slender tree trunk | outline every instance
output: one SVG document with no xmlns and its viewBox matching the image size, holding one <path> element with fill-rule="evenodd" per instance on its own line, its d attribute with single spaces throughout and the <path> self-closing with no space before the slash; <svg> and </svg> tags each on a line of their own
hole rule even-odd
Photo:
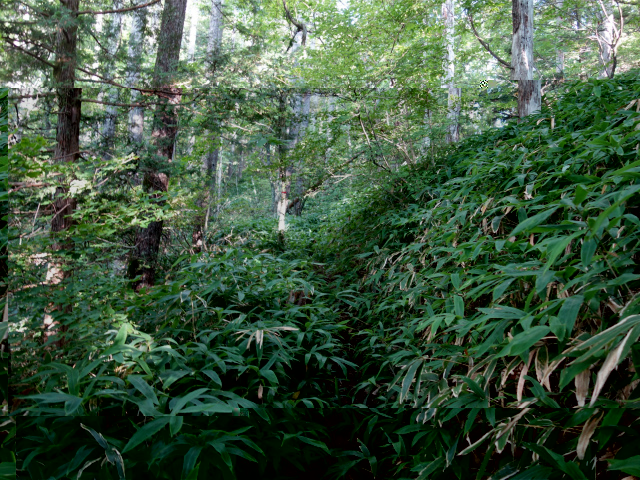
<svg viewBox="0 0 640 480">
<path fill-rule="evenodd" d="M 289 139 L 286 116 L 287 104 L 287 93 L 281 92 L 278 99 L 279 103 L 277 125 L 281 144 L 277 146 L 278 152 L 278 167 L 277 176 L 275 184 L 276 192 L 276 204 L 275 208 L 278 221 L 278 230 L 281 236 L 283 240 L 283 233 L 286 229 L 286 222 L 285 217 L 288 204 L 288 195 L 290 187 L 289 178 L 290 172 L 286 165 L 287 147 L 287 143 Z"/>
<path fill-rule="evenodd" d="M 526 116 L 540 111 L 541 105 L 540 80 L 533 80 L 534 63 L 533 58 L 533 0 L 512 0 L 513 39 L 512 44 L 512 67 L 511 80 L 518 80 L 518 107 L 519 123 Z"/>
<path fill-rule="evenodd" d="M 211 204 L 214 190 L 219 201 L 219 191 L 220 187 L 218 171 L 219 156 L 219 148 L 217 144 L 220 138 L 216 132 L 212 137 L 212 142 L 216 145 L 203 157 L 203 167 L 205 178 L 205 186 L 196 200 L 196 207 L 198 211 L 194 219 L 194 229 L 192 235 L 192 242 L 193 248 L 197 253 L 203 248 L 205 232 L 208 226 L 211 210 Z M 212 84 L 216 85 L 215 72 L 219 63 L 222 41 L 223 27 L 222 0 L 212 0 L 212 10 L 209 25 L 207 48 L 207 61 L 211 63 L 212 79 Z M 219 211 L 219 206 L 216 202 L 216 218 Z"/>
<path fill-rule="evenodd" d="M 558 79 L 560 80 L 564 79 L 564 68 L 565 52 L 560 44 L 556 50 L 556 74 Z M 557 19 L 558 29 L 564 23 L 564 19 L 561 13 L 558 15 Z M 563 9 L 564 0 L 557 0 L 557 6 L 560 13 Z"/>
<path fill-rule="evenodd" d="M 173 84 L 179 58 L 180 48 L 184 25 L 186 6 L 186 0 L 165 0 L 155 66 L 153 84 L 160 92 L 158 96 L 159 102 L 154 113 L 152 137 L 156 150 L 155 161 L 148 166 L 144 176 L 143 187 L 153 198 L 160 199 L 168 190 L 168 164 L 172 162 L 175 149 L 175 141 L 178 129 L 177 107 L 181 98 L 181 89 Z M 130 261 L 128 271 L 129 279 L 141 275 L 141 279 L 133 283 L 136 291 L 152 287 L 155 282 L 156 263 L 163 229 L 163 221 L 153 221 L 145 228 L 138 229 L 135 248 Z"/>
<path fill-rule="evenodd" d="M 458 141 L 460 128 L 459 122 L 461 89 L 455 87 L 454 82 L 455 59 L 454 44 L 455 22 L 455 0 L 446 0 L 442 7 L 442 13 L 445 25 L 447 54 L 446 63 L 446 78 L 448 90 L 448 112 L 447 116 L 449 121 L 448 132 L 445 138 L 446 143 L 453 143 Z"/>
<path fill-rule="evenodd" d="M 146 8 L 142 8 L 132 11 L 132 21 L 130 31 L 128 49 L 128 57 L 126 77 L 126 85 L 129 87 L 137 86 L 140 78 L 140 66 L 142 59 L 144 40 L 144 31 L 146 24 Z M 144 119 L 144 109 L 141 107 L 135 107 L 130 110 L 129 117 L 129 128 L 130 140 L 135 149 L 139 149 L 143 139 Z M 130 90 L 132 103 L 137 103 L 141 94 L 135 90 Z M 137 4 L 143 3 L 146 0 L 136 0 Z"/>
<path fill-rule="evenodd" d="M 190 24 L 188 44 L 188 62 L 191 63 L 195 60 L 195 52 L 197 32 L 197 28 L 199 17 L 199 7 L 196 2 L 198 0 L 189 0 L 189 4 L 188 8 L 189 12 Z"/>
<path fill-rule="evenodd" d="M 116 13 L 110 15 L 106 30 L 107 34 L 107 40 L 105 46 L 107 55 L 106 62 L 107 67 L 104 76 L 109 79 L 113 79 L 113 70 L 112 66 L 116 61 L 115 57 L 121 40 L 121 35 L 122 13 Z M 104 158 L 110 158 L 112 154 L 117 117 L 117 107 L 113 105 L 107 105 L 105 109 L 105 117 L 103 125 L 103 134 Z M 114 87 L 109 87 L 107 95 L 107 101 L 111 103 L 118 103 L 119 94 L 118 89 Z M 122 7 L 122 0 L 114 0 L 113 8 L 118 9 Z"/>
<path fill-rule="evenodd" d="M 79 0 L 60 0 L 65 14 L 59 23 L 56 35 L 56 61 L 53 73 L 58 101 L 58 120 L 56 128 L 56 145 L 54 151 L 54 162 L 75 162 L 79 157 L 79 141 L 81 110 L 81 89 L 74 87 L 77 45 L 77 13 L 79 9 Z M 70 276 L 70 270 L 65 268 L 63 257 L 65 253 L 73 248 L 73 244 L 63 236 L 72 224 L 71 216 L 76 206 L 76 200 L 69 196 L 66 188 L 57 187 L 53 204 L 53 216 L 51 222 L 51 234 L 54 240 L 53 249 L 57 254 L 50 257 L 46 279 L 47 283 L 57 290 L 64 279 Z M 58 333 L 57 347 L 61 348 L 65 344 L 61 334 L 67 330 L 69 326 L 63 325 L 53 318 L 54 311 L 70 313 L 71 309 L 70 305 L 50 304 L 44 316 L 45 339 L 49 340 L 51 336 Z"/>
<path fill-rule="evenodd" d="M 212 9 L 209 26 L 209 36 L 207 46 L 207 58 L 211 65 L 211 71 L 215 72 L 220 60 L 220 55 L 222 42 L 223 28 L 222 0 L 212 0 Z"/>
<path fill-rule="evenodd" d="M 615 22 L 611 5 L 603 4 L 604 12 L 600 11 L 598 17 L 601 21 L 597 32 L 600 56 L 601 56 L 602 68 L 598 78 L 613 78 L 615 71 L 617 61 L 616 52 L 613 47 L 615 35 Z"/>
</svg>

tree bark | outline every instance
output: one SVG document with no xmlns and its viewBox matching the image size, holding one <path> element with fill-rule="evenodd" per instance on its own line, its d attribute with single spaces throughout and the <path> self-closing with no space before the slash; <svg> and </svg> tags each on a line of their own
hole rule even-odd
<svg viewBox="0 0 640 480">
<path fill-rule="evenodd" d="M 111 17 L 106 29 L 107 39 L 105 47 L 107 55 L 106 64 L 112 66 L 115 62 L 115 58 L 121 39 L 121 35 L 122 13 L 113 13 Z M 109 159 L 112 155 L 117 116 L 117 106 L 113 105 L 107 105 L 105 109 L 106 114 L 103 124 L 103 133 L 104 157 Z M 106 100 L 110 103 L 118 103 L 118 89 L 114 87 L 109 87 Z M 107 66 L 104 76 L 110 80 L 113 78 L 113 69 Z M 121 0 L 114 0 L 114 8 L 119 10 L 122 6 Z"/>
<path fill-rule="evenodd" d="M 209 26 L 209 35 L 207 47 L 207 59 L 212 65 L 212 70 L 215 72 L 217 64 L 219 63 L 219 58 L 222 44 L 223 26 L 222 4 L 222 0 L 212 0 L 212 9 Z"/>
<path fill-rule="evenodd" d="M 616 31 L 613 10 L 609 4 L 607 8 L 602 2 L 602 11 L 599 12 L 598 17 L 601 23 L 598 27 L 597 38 L 598 36 L 599 51 L 602 64 L 602 69 L 598 78 L 614 78 L 616 63 L 616 52 L 614 47 Z"/>
<path fill-rule="evenodd" d="M 157 201 L 168 191 L 168 164 L 172 163 L 176 136 L 178 131 L 177 118 L 177 106 L 180 102 L 182 92 L 181 88 L 174 86 L 174 79 L 177 68 L 184 25 L 186 6 L 186 0 L 166 0 L 163 13 L 154 73 L 153 84 L 159 91 L 159 101 L 154 114 L 152 138 L 156 151 L 154 161 L 148 166 L 143 178 L 143 189 Z M 136 245 L 129 263 L 128 274 L 130 279 L 140 276 L 142 277 L 132 284 L 137 292 L 154 286 L 157 259 L 164 221 L 153 221 L 145 228 L 139 229 L 136 236 Z"/>
<path fill-rule="evenodd" d="M 533 59 L 533 0 L 512 0 L 513 39 L 512 44 L 512 64 L 511 79 L 518 81 L 518 107 L 519 123 L 526 116 L 540 111 L 541 105 L 540 81 L 533 79 L 534 64 Z"/>
<path fill-rule="evenodd" d="M 134 10 L 132 17 L 128 48 L 128 57 L 126 79 L 126 87 L 133 87 L 138 84 L 140 76 L 140 65 L 142 60 L 144 33 L 147 12 L 146 8 Z M 130 110 L 129 117 L 129 129 L 130 141 L 134 146 L 134 148 L 139 149 L 143 139 L 144 119 L 144 107 L 135 107 Z M 136 90 L 131 90 L 131 103 L 138 103 L 140 92 Z M 144 2 L 146 0 L 138 0 L 138 3 Z"/>
<path fill-rule="evenodd" d="M 560 44 L 556 50 L 556 74 L 558 79 L 560 80 L 564 79 L 564 67 L 565 53 Z M 560 12 L 556 20 L 559 28 L 563 24 L 564 20 Z M 562 12 L 564 0 L 557 0 L 558 11 Z"/>
<path fill-rule="evenodd" d="M 445 138 L 446 143 L 453 143 L 458 141 L 460 128 L 459 122 L 461 89 L 454 86 L 455 54 L 454 50 L 455 14 L 455 4 L 454 0 L 446 0 L 442 7 L 442 14 L 445 26 L 446 36 L 447 57 L 445 63 L 446 79 L 448 91 L 448 132 Z"/>
<path fill-rule="evenodd" d="M 61 0 L 62 11 L 66 10 L 59 23 L 56 35 L 56 60 L 53 73 L 58 103 L 58 120 L 56 130 L 56 144 L 53 157 L 58 163 L 78 161 L 80 151 L 79 142 L 81 111 L 81 89 L 74 87 L 77 45 L 77 13 L 79 9 L 79 0 Z M 76 206 L 76 200 L 69 196 L 66 188 L 58 187 L 52 204 L 54 216 L 51 221 L 51 234 L 54 241 L 52 249 L 60 255 L 51 256 L 45 281 L 57 291 L 64 279 L 70 276 L 71 272 L 65 268 L 64 261 L 60 258 L 73 247 L 72 243 L 63 239 L 63 232 L 69 229 L 72 223 L 71 217 Z M 57 347 L 62 348 L 64 344 L 63 333 L 68 330 L 68 326 L 62 325 L 52 317 L 54 311 L 70 313 L 71 309 L 70 305 L 50 304 L 46 310 L 43 322 L 44 326 L 44 337 L 47 342 L 53 335 L 58 334 Z"/>
<path fill-rule="evenodd" d="M 219 183 L 218 166 L 219 160 L 218 133 L 214 132 L 212 141 L 216 144 L 203 158 L 203 170 L 205 177 L 205 187 L 196 200 L 196 207 L 198 211 L 194 219 L 194 229 L 192 235 L 192 245 L 195 252 L 200 252 L 204 245 L 205 234 L 207 229 L 211 212 L 211 204 L 214 188 L 219 200 Z M 216 85 L 215 72 L 218 65 L 222 42 L 223 27 L 222 0 L 212 0 L 212 10 L 209 25 L 207 48 L 207 61 L 211 62 L 212 73 L 212 84 Z M 216 217 L 219 211 L 216 203 Z"/>
<path fill-rule="evenodd" d="M 195 51 L 197 35 L 197 28 L 199 17 L 199 10 L 196 0 L 190 0 L 188 11 L 189 9 L 190 26 L 189 30 L 188 49 L 188 56 L 187 60 L 190 64 L 195 60 Z"/>
</svg>

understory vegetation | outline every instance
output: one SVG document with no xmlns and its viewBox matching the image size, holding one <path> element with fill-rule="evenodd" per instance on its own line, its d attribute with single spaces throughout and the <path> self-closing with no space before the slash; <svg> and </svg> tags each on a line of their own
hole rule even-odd
<svg viewBox="0 0 640 480">
<path fill-rule="evenodd" d="M 208 236 L 208 252 L 191 253 L 174 246 L 166 250 L 156 286 L 143 295 L 134 292 L 123 274 L 105 275 L 124 253 L 114 239 L 133 223 L 127 213 L 136 199 L 123 200 L 117 190 L 89 191 L 79 200 L 78 221 L 68 234 L 74 241 L 73 275 L 58 290 L 42 283 L 46 271 L 36 249 L 17 246 L 11 257 L 12 416 L 18 420 L 20 433 L 16 445 L 18 476 L 40 479 L 91 478 L 241 479 L 338 478 L 580 479 L 640 476 L 639 370 L 640 366 L 640 194 L 640 71 L 632 70 L 613 79 L 566 83 L 538 114 L 425 153 L 423 160 L 373 182 L 354 183 L 345 194 L 311 199 L 304 215 L 290 223 L 284 235 L 277 234 L 272 221 L 252 220 Z M 52 304 L 73 304 L 73 311 L 52 313 L 68 327 L 69 343 L 61 352 L 51 338 L 43 348 L 42 313 Z M 26 176 L 34 164 L 18 161 L 38 145 L 23 142 L 14 161 Z"/>
</svg>

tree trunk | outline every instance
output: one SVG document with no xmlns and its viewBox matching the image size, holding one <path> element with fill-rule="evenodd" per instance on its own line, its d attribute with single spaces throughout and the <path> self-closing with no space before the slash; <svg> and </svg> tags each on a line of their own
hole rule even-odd
<svg viewBox="0 0 640 480">
<path fill-rule="evenodd" d="M 455 58 L 454 46 L 455 8 L 454 0 L 447 0 L 442 6 L 442 12 L 446 33 L 446 45 L 447 49 L 446 68 L 446 79 L 448 90 L 448 132 L 445 138 L 446 143 L 453 143 L 459 141 L 459 133 L 460 127 L 459 122 L 461 89 L 455 87 L 454 82 Z"/>
<path fill-rule="evenodd" d="M 156 150 L 155 159 L 144 174 L 143 187 L 153 198 L 158 199 L 168 191 L 168 164 L 172 162 L 177 131 L 177 107 L 181 98 L 181 89 L 173 84 L 179 58 L 180 48 L 184 25 L 186 6 L 186 0 L 165 0 L 155 66 L 153 84 L 158 90 L 158 104 L 154 113 L 152 137 Z M 153 221 L 145 228 L 138 229 L 135 248 L 129 264 L 128 273 L 130 279 L 141 276 L 133 285 L 136 291 L 152 287 L 155 283 L 156 262 L 162 233 L 163 221 Z"/>
<path fill-rule="evenodd" d="M 207 47 L 207 59 L 212 65 L 212 70 L 214 73 L 218 64 L 222 43 L 223 27 L 222 0 L 212 0 L 212 9 L 209 26 L 209 35 Z"/>
<path fill-rule="evenodd" d="M 597 36 L 602 65 L 602 69 L 598 78 L 613 78 L 615 71 L 617 61 L 615 49 L 613 47 L 615 35 L 615 24 L 612 7 L 608 5 L 604 12 L 600 11 L 598 17 L 601 22 L 598 28 Z"/>
<path fill-rule="evenodd" d="M 556 75 L 559 80 L 564 79 L 564 63 L 565 55 L 564 51 L 560 45 L 556 50 Z M 559 29 L 565 20 L 562 16 L 562 12 L 564 0 L 557 0 L 557 5 L 559 13 L 560 12 L 557 18 L 557 23 Z"/>
<path fill-rule="evenodd" d="M 121 33 L 122 13 L 116 13 L 110 15 L 109 23 L 107 25 L 107 40 L 105 45 L 107 56 L 106 65 L 115 65 L 115 58 L 121 39 Z M 105 117 L 103 125 L 103 132 L 104 158 L 111 158 L 112 152 L 115 134 L 117 115 L 117 107 L 113 105 L 107 105 L 105 111 Z M 114 87 L 108 88 L 107 101 L 111 103 L 118 103 L 118 89 Z M 113 68 L 107 67 L 104 76 L 109 79 L 113 79 Z M 118 9 L 122 7 L 122 0 L 114 0 L 113 8 Z"/>
<path fill-rule="evenodd" d="M 278 156 L 278 165 L 277 178 L 275 183 L 276 203 L 275 209 L 278 220 L 278 230 L 282 238 L 283 233 L 286 228 L 286 222 L 285 217 L 288 204 L 287 198 L 290 187 L 288 180 L 290 173 L 286 165 L 287 157 L 287 143 L 289 139 L 286 116 L 287 104 L 287 94 L 281 91 L 278 100 L 279 102 L 277 124 L 277 129 L 281 143 L 277 146 Z"/>
<path fill-rule="evenodd" d="M 79 0 L 61 0 L 61 4 L 66 11 L 59 23 L 56 35 L 56 61 L 53 71 L 58 103 L 58 120 L 56 130 L 56 145 L 54 149 L 53 162 L 75 162 L 79 157 L 79 141 L 81 110 L 81 89 L 74 87 L 75 79 L 77 35 L 77 14 L 79 7 Z M 64 261 L 60 258 L 73 247 L 72 243 L 64 239 L 63 234 L 72 224 L 71 216 L 76 206 L 76 200 L 69 196 L 66 188 L 58 187 L 53 202 L 53 216 L 51 222 L 51 234 L 54 241 L 52 249 L 60 255 L 50 257 L 46 279 L 48 284 L 57 290 L 64 279 L 70 276 L 70 271 L 64 268 Z M 57 347 L 61 349 L 65 343 L 61 334 L 69 328 L 53 319 L 53 311 L 70 313 L 70 305 L 50 304 L 45 313 L 43 324 L 45 329 L 44 337 L 47 341 L 58 332 Z"/>
<path fill-rule="evenodd" d="M 194 230 L 192 234 L 192 243 L 194 251 L 200 252 L 204 244 L 204 238 L 211 212 L 211 204 L 214 187 L 219 201 L 219 177 L 218 173 L 219 149 L 217 145 L 219 138 L 216 133 L 213 137 L 213 142 L 217 144 L 203 157 L 203 168 L 205 175 L 205 187 L 196 200 L 196 207 L 198 211 L 194 219 Z M 218 65 L 222 42 L 223 27 L 222 0 L 212 0 L 212 8 L 209 26 L 207 49 L 207 59 L 212 65 L 212 84 L 216 85 L 215 72 Z M 216 202 L 216 217 L 219 212 L 218 204 Z M 204 209 L 206 213 L 202 214 Z"/>
<path fill-rule="evenodd" d="M 146 23 L 146 8 L 140 8 L 133 11 L 130 32 L 128 48 L 128 58 L 126 78 L 126 85 L 129 87 L 137 86 L 140 76 L 140 66 L 142 59 L 144 40 L 143 36 Z M 143 139 L 144 117 L 144 109 L 141 107 L 134 107 L 130 110 L 129 117 L 129 128 L 130 140 L 135 149 L 139 149 Z M 141 93 L 136 90 L 130 90 L 131 94 L 131 103 L 137 103 Z M 137 5 L 142 3 L 146 0 L 136 0 Z"/>
<path fill-rule="evenodd" d="M 195 0 L 190 0 L 188 9 L 189 11 L 190 24 L 188 46 L 188 56 L 187 60 L 190 64 L 194 61 L 195 57 L 196 37 L 197 35 L 197 28 L 199 17 L 199 8 Z"/>
<path fill-rule="evenodd" d="M 540 80 L 533 80 L 533 0 L 512 0 L 513 39 L 512 44 L 512 65 L 511 80 L 518 80 L 518 114 L 520 118 L 519 123 L 526 116 L 540 111 L 541 105 Z"/>
</svg>

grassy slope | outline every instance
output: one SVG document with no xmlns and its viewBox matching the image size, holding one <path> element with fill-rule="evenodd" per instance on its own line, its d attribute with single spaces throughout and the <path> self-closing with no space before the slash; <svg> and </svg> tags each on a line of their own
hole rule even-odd
<svg viewBox="0 0 640 480">
<path fill-rule="evenodd" d="M 108 326 L 85 318 L 71 356 L 41 365 L 28 348 L 19 349 L 19 368 L 39 373 L 25 381 L 36 393 L 20 400 L 17 414 L 30 413 L 21 423 L 19 466 L 35 478 L 75 478 L 80 466 L 117 448 L 130 478 L 235 478 L 291 478 L 300 478 L 299 468 L 306 468 L 305 478 L 452 478 L 562 478 L 592 478 L 594 470 L 610 479 L 632 471 L 638 436 L 638 419 L 627 409 L 608 409 L 626 397 L 627 406 L 638 404 L 636 391 L 628 390 L 640 365 L 637 268 L 638 234 L 639 115 L 631 101 L 640 98 L 640 85 L 630 73 L 611 81 L 567 85 L 567 96 L 554 105 L 555 128 L 551 130 L 549 109 L 521 124 L 471 137 L 436 159 L 436 166 L 408 169 L 384 188 L 361 192 L 322 221 L 315 220 L 290 231 L 287 254 L 256 253 L 255 249 L 233 248 L 182 263 L 173 279 L 143 297 L 116 295 L 101 316 Z M 118 479 L 117 465 L 96 463 L 87 466 L 86 475 Z M 579 402 L 593 402 L 597 409 L 576 408 L 575 377 L 586 386 Z M 95 443 L 80 421 L 106 436 L 110 446 Z M 236 407 L 257 408 L 247 418 L 224 415 Z M 323 268 L 301 259 L 311 253 L 324 264 Z M 608 357 L 620 365 L 613 373 L 603 367 Z M 260 248 L 280 248 L 265 235 Z M 126 423 L 108 420 L 127 416 Z"/>
</svg>

